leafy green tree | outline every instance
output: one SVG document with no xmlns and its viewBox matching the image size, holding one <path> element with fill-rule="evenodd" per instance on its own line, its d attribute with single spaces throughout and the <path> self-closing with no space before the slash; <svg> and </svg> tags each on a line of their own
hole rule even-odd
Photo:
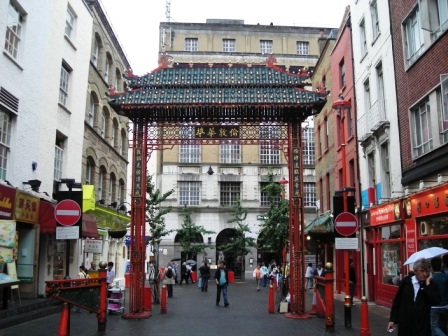
<svg viewBox="0 0 448 336">
<path fill-rule="evenodd" d="M 262 234 L 260 237 L 260 241 L 264 248 L 268 249 L 276 254 L 276 260 L 280 261 L 281 265 L 284 262 L 282 254 L 283 248 L 287 246 L 289 242 L 289 202 L 282 197 L 284 191 L 282 185 L 274 181 L 272 173 L 268 174 L 268 185 L 262 190 L 267 193 L 270 207 L 267 213 L 267 218 L 261 226 L 262 228 Z"/>
<path fill-rule="evenodd" d="M 251 233 L 249 226 L 244 222 L 247 217 L 247 209 L 242 207 L 241 203 L 239 200 L 233 209 L 231 214 L 232 218 L 227 221 L 227 223 L 236 223 L 235 229 L 236 233 L 235 237 L 225 245 L 220 246 L 219 249 L 221 251 L 226 252 L 230 251 L 241 257 L 241 267 L 242 265 L 241 275 L 244 280 L 245 273 L 245 269 L 244 258 L 250 251 L 250 247 L 256 247 L 256 242 L 255 238 L 251 237 L 247 237 L 246 234 Z"/>
<path fill-rule="evenodd" d="M 191 216 L 191 210 L 185 205 L 182 210 L 182 215 L 184 216 L 184 220 L 182 224 L 181 223 L 181 228 L 177 230 L 179 237 L 179 242 L 181 246 L 183 251 L 186 255 L 186 259 L 190 259 L 198 254 L 203 253 L 208 246 L 204 244 L 203 240 L 201 238 L 203 235 L 212 234 L 215 232 L 207 230 L 202 226 L 199 226 L 194 223 Z"/>
<path fill-rule="evenodd" d="M 160 190 L 155 188 L 151 175 L 147 175 L 147 185 L 146 190 L 147 194 L 146 203 L 146 212 L 145 216 L 150 228 L 152 235 L 152 240 L 155 256 L 158 252 L 158 247 L 164 237 L 174 231 L 172 230 L 167 230 L 164 216 L 172 211 L 171 206 L 160 210 L 160 204 L 166 200 L 170 195 L 174 193 L 174 189 L 162 194 Z"/>
</svg>

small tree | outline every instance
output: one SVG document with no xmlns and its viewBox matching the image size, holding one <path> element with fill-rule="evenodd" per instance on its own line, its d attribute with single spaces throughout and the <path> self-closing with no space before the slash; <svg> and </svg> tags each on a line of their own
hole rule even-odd
<svg viewBox="0 0 448 336">
<path fill-rule="evenodd" d="M 250 247 L 256 247 L 256 242 L 254 237 L 248 237 L 245 235 L 251 232 L 249 226 L 244 222 L 247 216 L 247 209 L 242 207 L 241 203 L 242 202 L 238 201 L 233 210 L 231 214 L 233 217 L 226 222 L 229 223 L 236 223 L 236 238 L 224 245 L 220 246 L 219 250 L 224 252 L 228 251 L 232 251 L 237 255 L 241 257 L 241 276 L 244 280 L 245 276 L 245 269 L 244 258 L 250 251 Z"/>
<path fill-rule="evenodd" d="M 184 220 L 182 224 L 181 223 L 181 228 L 177 230 L 179 237 L 179 242 L 181 246 L 183 251 L 186 255 L 186 259 L 190 259 L 194 256 L 200 253 L 204 253 L 204 252 L 207 247 L 204 243 L 199 240 L 202 235 L 212 234 L 215 232 L 207 230 L 202 226 L 199 226 L 194 223 L 191 217 L 191 210 L 185 205 L 182 210 L 182 215 L 184 216 Z"/>
<path fill-rule="evenodd" d="M 267 214 L 267 218 L 263 224 L 262 223 L 263 232 L 260 239 L 264 247 L 272 251 L 276 254 L 276 259 L 282 264 L 286 261 L 281 259 L 283 259 L 282 252 L 289 242 L 289 205 L 288 201 L 282 198 L 283 188 L 281 185 L 273 180 L 273 175 L 270 173 L 268 177 L 269 183 L 263 190 L 267 193 L 270 204 L 270 208 Z"/>
<path fill-rule="evenodd" d="M 174 192 L 174 188 L 163 194 L 161 194 L 160 190 L 155 188 L 155 186 L 152 180 L 152 176 L 148 174 L 147 179 L 147 185 L 146 190 L 147 194 L 146 203 L 146 222 L 148 222 L 152 236 L 152 242 L 154 249 L 154 255 L 158 254 L 158 248 L 154 248 L 157 246 L 158 247 L 161 242 L 163 237 L 171 233 L 174 230 L 167 230 L 164 216 L 173 210 L 171 207 L 160 209 L 160 204 L 168 198 Z"/>
</svg>

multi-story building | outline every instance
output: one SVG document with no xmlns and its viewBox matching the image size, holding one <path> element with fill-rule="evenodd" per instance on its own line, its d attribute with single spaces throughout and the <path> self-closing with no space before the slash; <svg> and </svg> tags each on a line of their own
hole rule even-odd
<svg viewBox="0 0 448 336">
<path fill-rule="evenodd" d="M 114 261 L 117 277 L 123 278 L 124 272 L 124 262 L 130 256 L 122 253 L 123 236 L 131 219 L 126 215 L 131 206 L 127 203 L 127 180 L 129 127 L 127 118 L 116 113 L 108 104 L 108 94 L 110 89 L 119 92 L 126 91 L 127 87 L 123 75 L 131 67 L 114 31 L 98 0 L 88 2 L 93 16 L 93 27 L 91 37 L 91 51 L 86 106 L 84 116 L 84 137 L 82 159 L 82 179 L 84 195 L 84 211 L 94 219 L 99 229 L 100 237 L 98 244 L 103 245 L 101 254 L 94 248 L 81 259 L 88 263 L 94 261 L 97 266 L 100 261 Z"/>
<path fill-rule="evenodd" d="M 20 1 L 1 0 L 0 5 L 0 35 L 2 50 L 0 61 L 0 103 L 1 129 L 0 192 L 1 196 L 0 213 L 2 228 L 9 232 L 7 241 L 0 248 L 0 255 L 10 268 L 10 273 L 14 267 L 20 281 L 19 290 L 22 297 L 34 297 L 44 294 L 44 281 L 52 279 L 65 261 L 58 253 L 65 245 L 65 241 L 57 242 L 53 234 L 45 234 L 45 226 L 56 226 L 52 196 L 60 186 L 56 181 L 63 177 L 80 181 L 85 107 L 86 96 L 88 79 L 88 71 L 91 48 L 85 41 L 91 41 L 92 15 L 83 1 Z M 70 264 L 71 274 L 78 272 L 77 260 Z"/>
<path fill-rule="evenodd" d="M 270 206 L 263 188 L 267 182 L 268 173 L 272 172 L 277 182 L 288 175 L 288 171 L 286 159 L 279 149 L 253 145 L 234 146 L 234 145 L 215 145 L 199 146 L 193 151 L 190 146 L 173 146 L 172 150 L 157 151 L 157 183 L 163 193 L 174 188 L 176 191 L 163 206 L 173 206 L 173 211 L 165 218 L 169 228 L 175 230 L 181 227 L 183 217 L 179 214 L 184 204 L 194 209 L 193 218 L 196 224 L 216 232 L 203 239 L 213 247 L 234 229 L 228 222 L 235 197 L 241 197 L 242 205 L 249 210 L 246 222 L 251 227 L 251 235 L 257 239 L 263 217 Z M 268 55 L 275 55 L 277 66 L 292 73 L 311 71 L 317 61 L 319 52 L 318 38 L 323 35 L 328 35 L 331 29 L 325 28 L 296 27 L 269 25 L 246 25 L 240 20 L 207 20 L 207 23 L 179 23 L 165 22 L 160 24 L 160 39 L 159 54 L 171 56 L 173 63 L 188 65 L 192 63 L 258 64 L 265 63 Z M 310 121 L 304 133 L 307 138 L 304 159 L 306 175 L 304 180 L 307 221 L 312 221 L 316 215 L 316 207 L 314 171 L 314 146 Z M 160 261 L 162 263 L 181 253 L 175 231 L 172 235 L 164 238 L 161 248 L 164 252 Z M 254 267 L 259 261 L 270 261 L 268 253 L 254 250 L 247 256 L 246 265 Z M 210 249 L 207 253 L 213 263 L 220 257 L 215 249 Z M 205 256 L 198 256 L 199 260 Z"/>
<path fill-rule="evenodd" d="M 388 256 L 400 250 L 396 245 L 379 233 L 384 230 L 395 232 L 401 219 L 393 216 L 377 221 L 387 209 L 393 209 L 397 199 L 403 197 L 404 191 L 401 182 L 401 169 L 400 138 L 398 128 L 396 88 L 388 1 L 351 1 L 351 24 L 353 35 L 353 51 L 357 117 L 357 135 L 359 146 L 359 166 L 362 198 L 360 206 L 362 215 L 371 214 L 371 226 L 365 226 L 366 245 L 360 247 L 365 248 L 366 280 L 365 286 L 369 299 L 380 304 L 388 304 L 396 291 L 396 286 L 390 280 L 400 272 L 397 264 Z M 386 272 L 383 276 L 377 276 Z"/>
</svg>

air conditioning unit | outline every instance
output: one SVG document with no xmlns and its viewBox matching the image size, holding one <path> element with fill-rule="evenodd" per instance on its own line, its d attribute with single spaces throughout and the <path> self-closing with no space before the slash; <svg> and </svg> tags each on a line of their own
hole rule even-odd
<svg viewBox="0 0 448 336">
<path fill-rule="evenodd" d="M 420 235 L 423 236 L 427 236 L 429 233 L 429 227 L 427 222 L 426 221 L 422 221 L 421 223 L 420 221 Z"/>
</svg>

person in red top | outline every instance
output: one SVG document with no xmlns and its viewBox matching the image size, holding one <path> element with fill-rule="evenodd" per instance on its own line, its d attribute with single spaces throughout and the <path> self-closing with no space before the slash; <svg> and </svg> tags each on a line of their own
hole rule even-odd
<svg viewBox="0 0 448 336">
<path fill-rule="evenodd" d="M 257 291 L 260 291 L 261 275 L 261 266 L 262 265 L 258 264 L 253 273 L 253 278 L 255 279 L 257 287 Z"/>
</svg>

